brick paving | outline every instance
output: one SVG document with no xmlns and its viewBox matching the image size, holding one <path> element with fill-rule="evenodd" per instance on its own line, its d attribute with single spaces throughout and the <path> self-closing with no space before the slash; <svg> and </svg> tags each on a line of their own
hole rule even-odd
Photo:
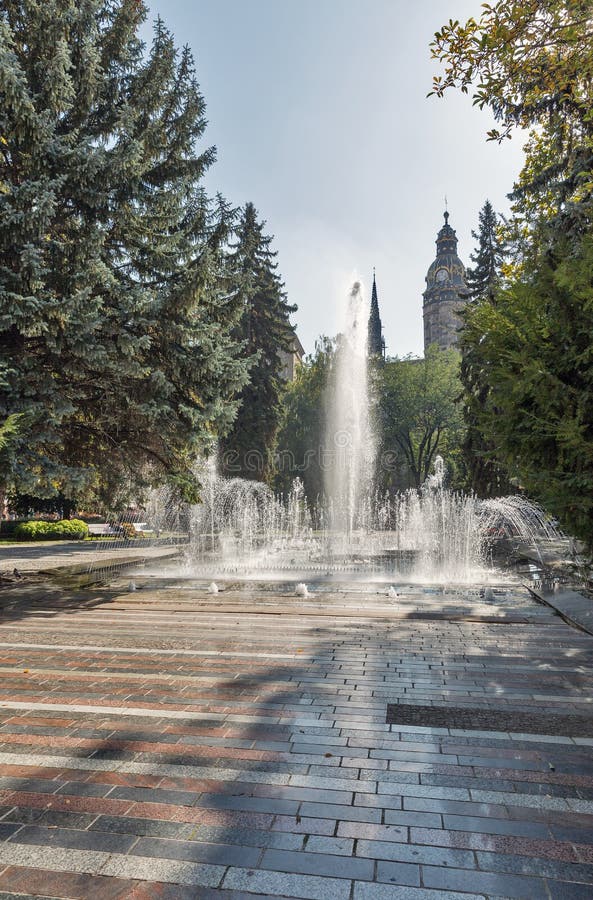
<svg viewBox="0 0 593 900">
<path fill-rule="evenodd" d="M 97 898 L 298 898 L 310 900 L 467 900 L 474 898 L 536 898 L 574 900 L 593 897 L 593 739 L 579 736 L 386 725 L 387 703 L 487 708 L 491 710 L 593 716 L 593 638 L 572 628 L 517 587 L 486 603 L 476 589 L 439 594 L 411 590 L 389 604 L 376 593 L 336 594 L 302 600 L 254 590 L 246 597 L 230 589 L 214 598 L 193 585 L 165 592 L 146 585 L 134 594 L 101 589 L 79 604 L 49 597 L 5 606 L 0 630 L 0 897 Z"/>
</svg>

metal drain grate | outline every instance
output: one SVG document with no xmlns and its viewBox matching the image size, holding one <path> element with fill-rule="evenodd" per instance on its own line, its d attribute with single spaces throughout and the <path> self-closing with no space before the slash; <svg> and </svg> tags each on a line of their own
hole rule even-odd
<svg viewBox="0 0 593 900">
<path fill-rule="evenodd" d="M 578 737 L 593 737 L 593 718 L 575 715 L 554 715 L 460 707 L 433 707 L 402 704 L 387 704 L 387 724 L 457 729 L 506 732 Z"/>
</svg>

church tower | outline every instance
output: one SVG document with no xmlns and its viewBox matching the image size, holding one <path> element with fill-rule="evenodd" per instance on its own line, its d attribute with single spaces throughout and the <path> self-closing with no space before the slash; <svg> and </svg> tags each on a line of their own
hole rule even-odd
<svg viewBox="0 0 593 900">
<path fill-rule="evenodd" d="M 441 350 L 456 346 L 461 322 L 457 314 L 467 303 L 468 294 L 465 276 L 465 268 L 457 254 L 457 243 L 456 233 L 448 222 L 449 214 L 447 210 L 444 214 L 445 223 L 437 235 L 436 245 L 437 249 L 436 257 L 429 268 L 426 277 L 426 289 L 423 295 L 424 349 L 435 342 Z"/>
<path fill-rule="evenodd" d="M 369 319 L 368 324 L 368 350 L 369 356 L 379 357 L 383 359 L 385 355 L 385 342 L 382 335 L 382 324 L 379 311 L 377 288 L 374 269 L 373 271 L 373 281 L 371 302 Z"/>
</svg>

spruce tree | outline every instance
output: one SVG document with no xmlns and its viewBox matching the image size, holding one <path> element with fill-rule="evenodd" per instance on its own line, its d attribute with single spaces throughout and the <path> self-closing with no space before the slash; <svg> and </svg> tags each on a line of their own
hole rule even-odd
<svg viewBox="0 0 593 900">
<path fill-rule="evenodd" d="M 482 369 L 480 355 L 469 341 L 464 341 L 462 332 L 460 347 L 462 354 L 460 376 L 464 388 L 463 407 L 467 429 L 463 447 L 463 453 L 468 473 L 469 486 L 481 497 L 493 497 L 512 492 L 512 486 L 502 465 L 496 460 L 492 443 L 481 431 L 477 424 L 480 410 L 487 401 L 490 389 L 487 374 Z M 479 230 L 471 232 L 478 245 L 470 258 L 475 265 L 467 270 L 466 277 L 470 297 L 474 304 L 487 301 L 494 301 L 496 290 L 501 280 L 501 269 L 505 256 L 505 249 L 497 231 L 498 219 L 491 202 L 487 199 L 479 214 Z"/>
<path fill-rule="evenodd" d="M 239 311 L 229 297 L 223 250 L 232 226 L 232 214 L 222 199 L 210 201 L 201 181 L 215 154 L 211 148 L 199 149 L 205 128 L 204 107 L 189 50 L 178 53 L 168 30 L 157 20 L 151 49 L 145 54 L 138 32 L 147 11 L 137 0 L 44 0 L 43 5 L 4 0 L 0 21 L 0 416 L 26 413 L 9 469 L 1 473 L 16 489 L 47 496 L 58 491 L 69 497 L 91 489 L 107 498 L 127 483 L 130 487 L 169 478 L 189 496 L 196 492 L 191 470 L 193 459 L 214 430 L 227 428 L 237 407 L 231 399 L 246 380 L 246 367 L 232 332 Z"/>
<path fill-rule="evenodd" d="M 505 255 L 504 246 L 497 232 L 498 218 L 491 202 L 487 199 L 479 213 L 479 224 L 478 231 L 472 231 L 472 236 L 477 242 L 477 248 L 469 257 L 474 264 L 474 268 L 468 268 L 466 272 L 466 280 L 470 299 L 476 299 L 486 297 L 492 297 L 501 272 L 501 268 Z"/>
<path fill-rule="evenodd" d="M 237 335 L 244 343 L 243 356 L 250 366 L 249 381 L 240 394 L 240 408 L 232 430 L 221 443 L 221 469 L 225 474 L 268 481 L 272 475 L 274 443 L 280 417 L 279 400 L 283 387 L 281 351 L 290 352 L 295 335 L 288 316 L 298 308 L 287 303 L 284 286 L 277 272 L 277 252 L 271 249 L 273 237 L 264 234 L 265 222 L 259 221 L 257 211 L 252 203 L 247 203 L 242 213 L 230 263 L 236 274 L 242 311 Z"/>
</svg>

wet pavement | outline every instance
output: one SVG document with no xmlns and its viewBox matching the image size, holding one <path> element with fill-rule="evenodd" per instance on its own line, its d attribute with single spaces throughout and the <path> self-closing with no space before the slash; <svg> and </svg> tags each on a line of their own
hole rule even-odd
<svg viewBox="0 0 593 900">
<path fill-rule="evenodd" d="M 386 724 L 388 704 L 482 709 L 529 714 L 593 716 L 593 638 L 574 629 L 514 584 L 498 590 L 402 588 L 397 599 L 370 589 L 325 592 L 306 599 L 252 586 L 248 594 L 231 590 L 210 596 L 204 586 L 187 583 L 166 591 L 139 580 L 141 590 L 126 594 L 124 581 L 86 594 L 6 598 L 0 624 L 0 895 L 63 898 L 242 898 L 285 897 L 318 900 L 465 900 L 472 898 L 590 898 L 593 894 L 593 739 L 581 736 Z"/>
</svg>

